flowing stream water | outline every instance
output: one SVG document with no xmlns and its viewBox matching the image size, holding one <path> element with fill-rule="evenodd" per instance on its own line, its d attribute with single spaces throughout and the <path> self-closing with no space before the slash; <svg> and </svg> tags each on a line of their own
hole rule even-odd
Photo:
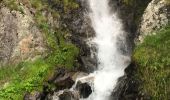
<svg viewBox="0 0 170 100">
<path fill-rule="evenodd" d="M 111 9 L 109 6 L 109 0 L 88 0 L 88 2 L 90 9 L 89 15 L 92 23 L 92 26 L 95 31 L 96 35 L 91 42 L 95 43 L 97 46 L 97 56 L 96 54 L 98 61 L 98 69 L 93 73 L 86 77 L 86 78 L 91 77 L 93 77 L 93 83 L 92 87 L 93 91 L 92 94 L 85 100 L 109 100 L 111 94 L 116 86 L 118 79 L 119 78 L 124 75 L 124 70 L 128 65 L 130 61 L 130 57 L 128 56 L 123 55 L 120 49 L 122 47 L 123 47 L 126 38 L 125 37 L 125 33 L 123 30 L 121 20 L 118 18 L 116 13 L 112 11 L 111 13 Z"/>
<path fill-rule="evenodd" d="M 81 100 L 110 100 L 111 95 L 113 91 L 117 84 L 119 78 L 124 75 L 124 71 L 127 66 L 129 65 L 130 61 L 130 56 L 129 56 L 123 51 L 128 51 L 126 46 L 126 32 L 124 32 L 121 20 L 117 17 L 117 13 L 111 10 L 109 6 L 109 0 L 88 0 L 89 8 L 90 8 L 89 13 L 88 13 L 92 23 L 92 26 L 95 32 L 95 37 L 91 40 L 91 44 L 96 44 L 96 50 L 97 48 L 96 54 L 95 52 L 98 62 L 97 70 L 87 76 L 80 78 L 77 79 L 76 82 L 70 90 L 70 91 L 74 91 L 77 83 L 79 81 L 89 83 L 92 89 L 92 92 L 89 97 L 85 99 L 81 97 Z M 58 93 L 62 93 L 64 91 L 62 91 Z M 57 100 L 59 99 L 54 99 Z"/>
</svg>

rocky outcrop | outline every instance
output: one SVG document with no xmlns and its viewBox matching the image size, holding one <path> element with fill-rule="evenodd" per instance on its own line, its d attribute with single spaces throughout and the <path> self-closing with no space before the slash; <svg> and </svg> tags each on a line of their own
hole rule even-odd
<svg viewBox="0 0 170 100">
<path fill-rule="evenodd" d="M 170 6 L 167 2 L 166 0 L 152 0 L 152 2 L 150 2 L 143 15 L 141 23 L 139 30 L 140 36 L 139 34 L 139 39 L 141 42 L 144 38 L 144 37 L 153 33 L 155 33 L 152 31 L 155 31 L 167 25 L 170 21 L 169 18 L 170 20 Z"/>
<path fill-rule="evenodd" d="M 49 78 L 46 84 L 43 85 L 43 91 L 41 92 L 26 93 L 24 97 L 24 100 L 53 100 L 51 99 L 58 100 L 79 100 L 80 97 L 85 98 L 87 98 L 92 92 L 91 87 L 87 84 L 89 83 L 78 81 L 77 83 L 77 79 L 80 78 L 87 76 L 88 74 L 83 72 L 77 71 L 70 71 L 63 68 L 57 68 L 54 72 L 54 74 L 50 77 Z M 53 88 L 50 87 L 50 85 L 53 85 Z"/>
<path fill-rule="evenodd" d="M 15 65 L 18 62 L 25 60 L 31 60 L 39 55 L 42 55 L 45 50 L 45 44 L 43 38 L 43 36 L 39 29 L 37 27 L 29 10 L 29 9 L 24 6 L 22 6 L 23 12 L 24 13 L 22 13 L 18 11 L 12 11 L 10 10 L 6 7 L 1 4 L 0 11 L 0 42 L 0 66 L 5 65 L 3 64 L 14 63 L 15 61 Z"/>
<path fill-rule="evenodd" d="M 79 100 L 79 95 L 77 91 L 64 90 L 56 93 L 55 93 L 52 99 L 55 100 Z"/>
</svg>

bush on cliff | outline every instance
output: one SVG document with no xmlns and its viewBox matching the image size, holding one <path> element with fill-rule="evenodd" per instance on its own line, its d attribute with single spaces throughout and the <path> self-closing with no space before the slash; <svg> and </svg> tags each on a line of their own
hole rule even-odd
<svg viewBox="0 0 170 100">
<path fill-rule="evenodd" d="M 142 84 L 140 87 L 140 88 L 142 91 L 143 92 L 150 95 L 151 96 L 153 100 L 168 100 L 170 97 L 170 67 L 170 52 L 169 54 L 170 46 L 170 26 L 167 27 L 162 29 L 156 33 L 156 35 L 147 36 L 142 44 L 139 44 L 136 48 L 134 52 L 133 58 L 136 63 L 138 64 L 137 71 L 137 77 L 141 80 Z"/>
</svg>

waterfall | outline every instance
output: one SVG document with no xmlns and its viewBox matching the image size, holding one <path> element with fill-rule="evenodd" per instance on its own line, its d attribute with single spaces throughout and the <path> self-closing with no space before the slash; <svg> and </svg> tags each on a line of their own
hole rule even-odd
<svg viewBox="0 0 170 100">
<path fill-rule="evenodd" d="M 129 65 L 130 61 L 130 57 L 128 53 L 128 50 L 126 40 L 127 35 L 125 31 L 123 30 L 123 26 L 121 21 L 118 17 L 116 13 L 117 12 L 111 11 L 111 10 L 110 6 L 109 8 L 109 0 L 88 0 L 89 8 L 89 13 L 88 13 L 92 23 L 92 25 L 91 25 L 95 32 L 95 36 L 92 40 L 91 38 L 90 44 L 95 44 L 96 46 L 96 52 L 91 54 L 95 54 L 95 58 L 96 56 L 97 58 L 98 63 L 97 70 L 87 76 L 76 79 L 75 83 L 69 91 L 71 91 L 73 95 L 78 95 L 73 92 L 76 91 L 76 87 L 79 80 L 82 83 L 87 83 L 91 86 L 92 92 L 87 98 L 81 98 L 78 96 L 76 97 L 81 99 L 79 100 L 110 100 L 110 98 L 114 90 L 117 85 L 118 79 L 124 75 L 124 71 L 127 66 Z M 58 95 L 63 93 L 65 91 L 59 91 L 53 96 L 53 100 L 59 100 Z"/>
<path fill-rule="evenodd" d="M 93 93 L 86 99 L 89 100 L 109 100 L 109 98 L 115 87 L 119 78 L 124 75 L 124 70 L 128 65 L 130 61 L 130 57 L 128 56 L 123 55 L 120 48 L 124 47 L 125 37 L 126 34 L 123 30 L 121 21 L 117 16 L 115 12 L 111 12 L 111 10 L 109 6 L 109 0 L 88 0 L 89 5 L 90 9 L 89 15 L 92 23 L 92 26 L 95 31 L 96 35 L 91 42 L 95 43 L 97 46 L 97 56 L 96 54 L 98 61 L 98 68 L 95 72 L 91 74 L 94 78 L 94 81 L 92 86 L 93 90 Z"/>
</svg>

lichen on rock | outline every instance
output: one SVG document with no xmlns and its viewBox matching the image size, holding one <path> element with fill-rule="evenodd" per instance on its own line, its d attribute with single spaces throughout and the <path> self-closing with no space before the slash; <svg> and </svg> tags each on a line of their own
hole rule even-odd
<svg viewBox="0 0 170 100">
<path fill-rule="evenodd" d="M 45 44 L 43 40 L 43 35 L 35 24 L 33 17 L 30 12 L 29 9 L 23 6 L 24 15 L 21 12 L 13 10 L 12 11 L 8 8 L 4 6 L 3 5 L 0 9 L 0 42 L 1 40 L 0 47 L 0 64 L 3 65 L 9 63 L 15 62 L 15 63 L 19 62 L 23 60 L 31 59 L 37 56 L 37 55 L 41 55 L 45 50 Z"/>
<path fill-rule="evenodd" d="M 140 35 L 139 36 L 139 41 L 143 41 L 144 37 L 153 33 L 155 33 L 152 31 L 156 31 L 165 26 L 168 25 L 169 21 L 170 22 L 169 18 L 170 20 L 170 5 L 165 1 L 167 0 L 152 0 L 149 4 L 144 13 L 142 19 L 139 30 Z"/>
</svg>

